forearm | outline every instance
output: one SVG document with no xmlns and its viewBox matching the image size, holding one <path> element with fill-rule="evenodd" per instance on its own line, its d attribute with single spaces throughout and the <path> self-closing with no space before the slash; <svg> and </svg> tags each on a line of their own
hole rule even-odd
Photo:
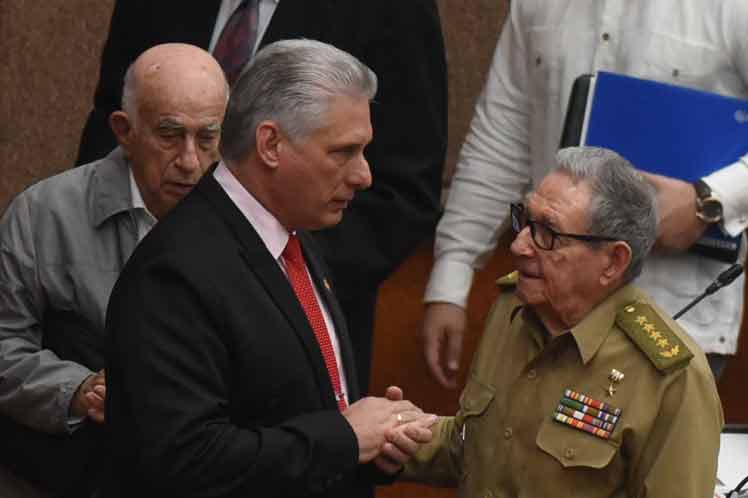
<svg viewBox="0 0 748 498">
<path fill-rule="evenodd" d="M 734 163 L 718 170 L 702 179 L 709 185 L 713 194 L 721 201 L 723 208 L 723 228 L 730 236 L 737 236 L 748 227 L 748 154 Z"/>
<path fill-rule="evenodd" d="M 0 412 L 27 426 L 46 432 L 59 433 L 68 431 L 67 421 L 70 401 L 81 382 L 93 372 L 77 363 L 62 360 L 53 352 L 43 347 L 43 318 L 47 304 L 45 295 L 35 271 L 33 233 L 29 207 L 25 198 L 20 196 L 9 207 L 0 225 Z"/>
<path fill-rule="evenodd" d="M 406 465 L 400 479 L 407 481 L 412 481 L 436 486 L 453 487 L 458 484 L 461 473 L 462 463 L 460 459 L 462 452 L 461 441 L 456 431 L 455 417 L 441 417 L 437 423 L 432 429 L 434 433 L 434 437 L 430 443 L 423 445 L 410 461 Z"/>
<path fill-rule="evenodd" d="M 92 372 L 85 367 L 76 363 L 61 360 L 51 351 L 42 348 L 37 344 L 24 338 L 25 331 L 10 331 L 0 324 L 0 412 L 31 428 L 50 433 L 65 433 L 69 431 L 70 403 L 79 386 Z"/>
</svg>

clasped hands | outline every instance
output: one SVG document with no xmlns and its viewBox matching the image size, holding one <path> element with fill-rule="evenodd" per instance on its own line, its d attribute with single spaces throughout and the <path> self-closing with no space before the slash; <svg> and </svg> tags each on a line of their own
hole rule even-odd
<svg viewBox="0 0 748 498">
<path fill-rule="evenodd" d="M 421 445 L 430 442 L 433 436 L 430 428 L 437 419 L 436 415 L 426 414 L 419 408 L 409 401 L 404 400 L 402 390 L 394 385 L 386 389 L 385 397 L 366 397 L 352 404 L 342 413 L 353 429 L 358 441 L 359 451 L 359 463 L 373 462 L 382 471 L 390 475 L 398 472 L 402 467 L 415 453 Z"/>
<path fill-rule="evenodd" d="M 105 372 L 103 369 L 97 373 L 88 376 L 79 386 L 71 401 L 70 408 L 70 414 L 81 419 L 87 417 L 97 423 L 103 423 L 105 418 L 105 403 L 106 393 Z"/>
</svg>

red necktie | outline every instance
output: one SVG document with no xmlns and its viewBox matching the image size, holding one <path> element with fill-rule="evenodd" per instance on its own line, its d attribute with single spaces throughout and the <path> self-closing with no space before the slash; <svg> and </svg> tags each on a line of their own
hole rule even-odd
<svg viewBox="0 0 748 498">
<path fill-rule="evenodd" d="M 233 85 L 245 65 L 250 59 L 257 38 L 258 24 L 258 0 L 244 0 L 231 15 L 223 29 L 213 51 L 214 56 L 224 70 L 229 85 Z"/>
<path fill-rule="evenodd" d="M 314 332 L 323 356 L 333 388 L 339 409 L 344 410 L 347 405 L 343 395 L 338 367 L 330 337 L 308 273 L 298 238 L 294 235 L 290 235 L 288 242 L 282 254 L 286 267 L 288 278 Z"/>
</svg>

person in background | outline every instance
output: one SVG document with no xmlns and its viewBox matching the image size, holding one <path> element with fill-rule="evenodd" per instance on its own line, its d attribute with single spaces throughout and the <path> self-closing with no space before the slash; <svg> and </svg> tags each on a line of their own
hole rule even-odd
<svg viewBox="0 0 748 498">
<path fill-rule="evenodd" d="M 444 44 L 435 0 L 372 0 L 349 2 L 326 0 L 209 0 L 187 3 L 177 0 L 129 0 L 115 2 L 109 33 L 102 55 L 100 77 L 92 110 L 82 135 L 78 162 L 85 162 L 110 150 L 114 140 L 106 124 L 106 116 L 117 108 L 123 72 L 136 55 L 152 45 L 169 41 L 189 42 L 211 51 L 227 71 L 230 81 L 236 78 L 244 64 L 250 60 L 257 49 L 278 40 L 304 38 L 327 42 L 356 56 L 376 72 L 380 87 L 370 115 L 375 134 L 365 153 L 375 177 L 371 186 L 357 195 L 341 223 L 312 234 L 332 271 L 330 284 L 334 286 L 349 327 L 358 369 L 359 385 L 363 392 L 368 389 L 377 294 L 380 285 L 418 245 L 431 237 L 440 211 L 441 179 L 447 139 L 447 82 Z"/>
<path fill-rule="evenodd" d="M 23 191 L 9 204 L 0 221 L 0 431 L 2 463 L 17 476 L 32 481 L 56 496 L 85 496 L 97 486 L 103 460 L 101 425 L 105 420 L 104 401 L 106 396 L 104 348 L 104 319 L 111 288 L 135 247 L 154 225 L 188 193 L 218 156 L 219 135 L 228 99 L 228 87 L 222 69 L 208 51 L 186 44 L 163 44 L 147 50 L 135 60 L 125 76 L 122 109 L 110 114 L 109 122 L 119 145 L 102 159 L 41 181 Z M 4 497 L 17 497 L 14 491 L 0 488 Z"/>
<path fill-rule="evenodd" d="M 436 231 L 435 261 L 425 295 L 426 307 L 422 331 L 425 355 L 432 374 L 444 386 L 455 387 L 466 323 L 466 303 L 475 270 L 483 265 L 495 247 L 508 219 L 501 215 L 531 187 L 536 186 L 552 166 L 562 131 L 565 110 L 575 78 L 602 69 L 743 98 L 748 96 L 748 3 L 734 0 L 668 0 L 653 2 L 637 0 L 628 2 L 577 0 L 512 2 L 469 132 L 462 148 L 444 212 Z M 748 165 L 742 161 L 731 165 L 713 165 L 718 169 L 695 186 L 674 178 L 646 175 L 656 188 L 661 215 L 656 250 L 646 260 L 638 283 L 672 316 L 705 289 L 725 267 L 723 263 L 686 252 L 710 224 L 717 224 L 730 235 L 738 235 L 748 227 Z M 706 352 L 716 375 L 722 370 L 727 355 L 735 354 L 741 322 L 744 280 L 742 276 L 733 285 L 706 299 L 679 320 L 685 329 Z M 721 216 L 706 216 L 696 199 L 710 196 L 720 201 Z"/>
</svg>

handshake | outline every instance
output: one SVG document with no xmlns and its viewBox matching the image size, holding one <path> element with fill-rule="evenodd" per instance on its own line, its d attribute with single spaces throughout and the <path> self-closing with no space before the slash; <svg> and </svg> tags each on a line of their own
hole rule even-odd
<svg viewBox="0 0 748 498">
<path fill-rule="evenodd" d="M 389 386 L 385 393 L 385 397 L 366 397 L 350 405 L 342 414 L 351 426 L 358 440 L 359 452 L 359 463 L 373 462 L 381 471 L 391 475 L 397 473 L 402 467 L 415 453 L 421 445 L 431 441 L 433 434 L 430 428 L 436 421 L 438 417 L 432 414 L 427 414 L 409 401 L 403 399 L 403 392 L 399 387 Z"/>
</svg>

